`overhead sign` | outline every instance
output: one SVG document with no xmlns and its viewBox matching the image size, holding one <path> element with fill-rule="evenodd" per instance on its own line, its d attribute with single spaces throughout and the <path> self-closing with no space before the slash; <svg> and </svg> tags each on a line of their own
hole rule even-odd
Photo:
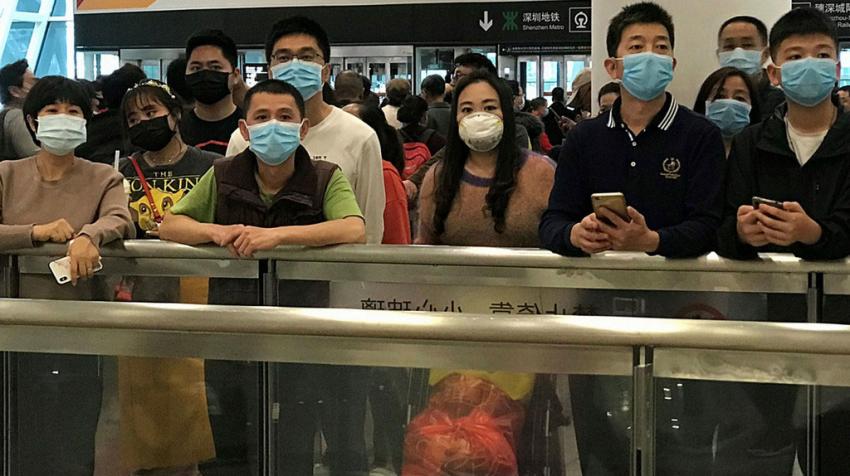
<svg viewBox="0 0 850 476">
<path fill-rule="evenodd" d="M 590 54 L 590 45 L 580 44 L 571 44 L 567 45 L 561 44 L 548 45 L 542 44 L 534 44 L 530 45 L 499 45 L 499 54 L 503 56 L 536 55 L 583 55 Z"/>
<path fill-rule="evenodd" d="M 275 21 L 300 14 L 318 20 L 326 30 L 332 43 L 340 45 L 372 44 L 377 45 L 431 45 L 435 44 L 479 46 L 505 44 L 583 44 L 590 45 L 590 9 L 588 0 L 575 1 L 498 2 L 485 3 L 432 3 L 314 7 L 310 6 L 255 9 L 250 8 L 99 13 L 75 15 L 75 37 L 78 48 L 86 49 L 145 48 L 176 48 L 185 46 L 186 39 L 202 27 L 221 28 L 243 47 L 264 45 L 266 37 Z M 381 24 L 381 28 L 353 28 L 352 25 L 366 26 L 374 23 L 376 18 L 391 18 Z M 151 34 L 151 25 L 157 25 L 156 34 Z M 156 5 L 165 0 L 157 0 Z"/>
<path fill-rule="evenodd" d="M 823 12 L 833 20 L 837 28 L 839 36 L 843 38 L 850 37 L 850 2 L 840 1 L 795 1 L 791 3 L 793 8 L 808 7 L 814 8 Z"/>
</svg>

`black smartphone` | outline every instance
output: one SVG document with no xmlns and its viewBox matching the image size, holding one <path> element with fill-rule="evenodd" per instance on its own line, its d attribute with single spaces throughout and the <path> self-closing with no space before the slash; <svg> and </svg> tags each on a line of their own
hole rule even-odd
<svg viewBox="0 0 850 476">
<path fill-rule="evenodd" d="M 773 200 L 755 196 L 752 199 L 752 206 L 757 209 L 762 204 L 766 205 L 782 210 L 784 209 L 783 203 L 785 202 Z"/>
</svg>

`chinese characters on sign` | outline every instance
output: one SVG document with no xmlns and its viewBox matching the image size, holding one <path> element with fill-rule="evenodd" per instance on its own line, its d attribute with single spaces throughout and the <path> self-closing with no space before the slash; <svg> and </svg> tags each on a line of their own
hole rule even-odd
<svg viewBox="0 0 850 476">
<path fill-rule="evenodd" d="M 509 301 L 498 301 L 490 303 L 489 310 L 491 314 L 518 315 L 598 315 L 598 308 L 593 305 L 583 305 L 567 306 L 557 303 L 548 306 L 535 302 L 522 301 L 513 303 Z M 433 302 L 429 299 L 424 299 L 421 303 L 395 298 L 388 300 L 375 299 L 371 297 L 360 300 L 361 310 L 415 311 L 440 312 L 451 312 L 462 313 L 463 309 L 460 303 L 454 300 L 447 303 L 442 303 Z"/>
<path fill-rule="evenodd" d="M 544 12 L 524 12 L 522 15 L 522 31 L 549 31 L 553 30 L 560 31 L 567 29 L 562 21 L 562 16 L 560 12 L 546 11 Z"/>
</svg>

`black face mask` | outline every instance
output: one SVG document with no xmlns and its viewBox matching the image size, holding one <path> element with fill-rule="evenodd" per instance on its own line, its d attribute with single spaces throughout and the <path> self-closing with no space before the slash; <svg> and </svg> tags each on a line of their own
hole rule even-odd
<svg viewBox="0 0 850 476">
<path fill-rule="evenodd" d="M 128 133 L 131 144 L 146 151 L 158 151 L 163 149 L 171 140 L 175 136 L 175 131 L 171 129 L 168 120 L 168 116 L 163 116 L 141 122 L 129 129 Z"/>
<path fill-rule="evenodd" d="M 185 76 L 187 86 L 196 100 L 207 105 L 216 103 L 226 96 L 230 94 L 228 83 L 230 73 L 208 70 L 202 70 Z"/>
</svg>

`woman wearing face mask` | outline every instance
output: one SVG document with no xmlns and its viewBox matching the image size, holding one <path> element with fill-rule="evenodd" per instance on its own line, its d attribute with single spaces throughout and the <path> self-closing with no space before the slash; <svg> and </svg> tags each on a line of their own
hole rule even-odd
<svg viewBox="0 0 850 476">
<path fill-rule="evenodd" d="M 204 362 L 199 359 L 172 359 L 121 357 L 118 361 L 118 376 L 121 430 L 121 460 L 125 467 L 133 471 L 156 469 L 157 474 L 197 475 L 197 464 L 215 457 L 205 391 Z M 163 216 L 185 196 L 220 156 L 185 144 L 178 132 L 183 106 L 166 84 L 155 80 L 144 80 L 127 92 L 122 101 L 121 112 L 124 133 L 134 147 L 143 151 L 123 160 L 119 169 L 128 181 L 130 194 L 129 205 L 139 236 L 158 236 L 158 228 Z M 116 299 L 140 302 L 206 302 L 206 280 L 187 278 L 159 278 L 125 277 L 117 288 Z M 186 443 L 181 445 L 171 444 L 178 439 Z M 161 376 L 152 380 L 151 375 Z"/>
<path fill-rule="evenodd" d="M 420 227 L 416 243 L 479 246 L 537 247 L 539 243 L 536 229 L 541 216 L 547 205 L 548 196 L 554 177 L 554 164 L 547 158 L 520 150 L 515 139 L 515 124 L 510 91 L 501 80 L 485 73 L 475 73 L 457 84 L 452 116 L 457 119 L 451 123 L 444 162 L 431 169 L 423 182 L 420 200 Z"/>
<path fill-rule="evenodd" d="M 702 85 L 698 94 L 693 110 L 698 113 L 706 115 L 711 121 L 721 129 L 727 156 L 730 151 L 732 140 L 735 136 L 752 123 L 758 121 L 761 116 L 759 101 L 756 87 L 749 75 L 742 71 L 731 67 L 723 67 L 711 74 Z"/>
<path fill-rule="evenodd" d="M 444 160 L 428 171 L 421 190 L 419 228 L 416 243 L 470 246 L 539 247 L 537 226 L 545 208 L 554 177 L 554 164 L 547 158 L 519 149 L 516 143 L 511 91 L 503 81 L 483 71 L 472 73 L 460 81 L 455 89 L 447 146 Z M 432 369 L 429 381 L 433 386 L 429 407 L 409 425 L 405 446 L 405 461 L 416 474 L 430 474 L 444 462 L 416 453 L 418 449 L 438 442 L 429 440 L 429 421 L 447 419 L 444 423 L 462 427 L 471 414 L 484 418 L 495 417 L 494 408 L 501 408 L 498 418 L 511 423 L 490 438 L 500 441 L 503 436 L 510 450 L 501 461 L 476 452 L 456 458 L 468 463 L 485 461 L 489 469 L 477 467 L 482 474 L 508 474 L 517 472 L 515 454 L 522 452 L 525 442 L 521 441 L 519 430 L 523 427 L 525 412 L 535 381 L 533 374 Z M 465 412 L 458 412 L 454 404 L 458 394 L 468 399 Z"/>
<path fill-rule="evenodd" d="M 22 297 L 32 298 L 90 300 L 108 298 L 100 280 L 80 281 L 92 276 L 100 260 L 100 246 L 135 235 L 120 174 L 107 165 L 94 163 L 75 157 L 74 149 L 86 141 L 86 124 L 92 115 L 89 98 L 79 83 L 63 77 L 51 76 L 42 79 L 32 88 L 23 105 L 22 111 L 33 138 L 40 148 L 37 154 L 30 158 L 0 163 L 0 251 L 28 248 L 46 242 L 67 244 L 67 254 L 70 259 L 70 276 L 75 287 L 57 285 L 52 276 L 23 277 L 20 286 Z M 26 456 L 15 461 L 15 474 L 66 475 L 92 475 L 94 468 L 94 446 L 102 380 L 98 357 L 37 354 L 22 354 L 14 357 L 20 377 L 13 394 L 21 424 L 16 427 L 17 451 Z M 62 369 L 52 373 L 47 369 Z"/>
</svg>

